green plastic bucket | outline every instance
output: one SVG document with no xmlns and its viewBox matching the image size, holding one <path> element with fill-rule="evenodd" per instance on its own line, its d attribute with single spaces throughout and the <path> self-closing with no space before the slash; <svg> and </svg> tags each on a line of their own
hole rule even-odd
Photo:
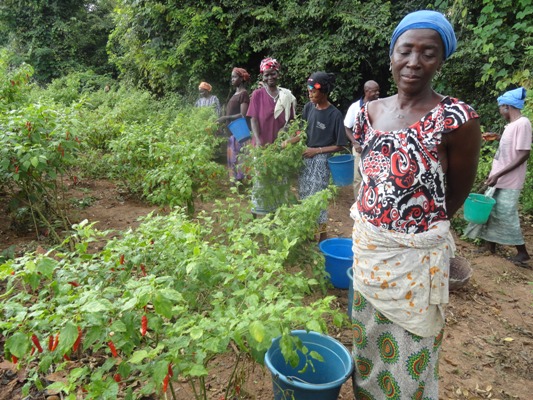
<svg viewBox="0 0 533 400">
<path fill-rule="evenodd" d="M 496 202 L 496 200 L 491 197 L 486 196 L 482 194 L 471 193 L 466 200 L 464 204 L 464 218 L 469 222 L 477 224 L 484 224 L 487 222 L 493 207 Z"/>
</svg>

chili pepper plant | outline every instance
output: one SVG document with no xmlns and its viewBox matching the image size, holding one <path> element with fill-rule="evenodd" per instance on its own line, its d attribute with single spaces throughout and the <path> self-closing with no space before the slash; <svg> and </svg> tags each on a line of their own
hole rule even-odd
<svg viewBox="0 0 533 400">
<path fill-rule="evenodd" d="M 0 88 L 0 176 L 0 184 L 4 186 L 11 195 L 11 214 L 16 224 L 23 225 L 27 220 L 36 233 L 41 232 L 52 237 L 58 242 L 61 241 L 56 229 L 69 230 L 71 225 L 67 218 L 65 202 L 65 183 L 75 182 L 77 177 L 70 172 L 79 147 L 79 140 L 77 136 L 77 121 L 75 117 L 75 106 L 67 108 L 50 103 L 29 102 L 27 97 L 30 87 L 31 67 L 23 65 L 12 71 L 7 70 L 0 56 L 0 73 L 7 78 L 2 80 L 4 86 Z"/>
<path fill-rule="evenodd" d="M 327 332 L 327 320 L 339 325 L 347 322 L 346 316 L 331 307 L 332 297 L 325 296 L 309 304 L 305 300 L 306 296 L 325 287 L 322 256 L 306 238 L 312 237 L 318 215 L 332 194 L 325 190 L 292 207 L 282 207 L 274 214 L 259 220 L 251 220 L 237 203 L 219 203 L 220 207 L 193 220 L 180 208 L 165 216 L 147 215 L 138 229 L 125 232 L 97 252 L 90 244 L 110 234 L 95 229 L 93 224 L 85 221 L 75 226 L 76 233 L 59 246 L 45 254 L 29 253 L 0 265 L 0 277 L 7 289 L 0 297 L 0 333 L 5 336 L 4 357 L 28 371 L 23 395 L 47 388 L 61 391 L 66 399 L 75 399 L 78 393 L 89 399 L 139 398 L 171 391 L 177 379 L 188 379 L 197 399 L 206 399 L 210 360 L 235 348 L 240 360 L 250 357 L 260 364 L 273 338 L 282 335 L 286 338 L 293 328 Z M 226 394 L 241 393 L 235 370 L 226 388 Z M 43 377 L 47 374 L 64 371 L 65 379 L 47 386 Z M 284 355 L 294 362 L 295 349 L 285 345 Z M 68 366 L 74 361 L 91 359 L 91 365 L 85 363 L 73 368 Z M 73 242 L 74 250 L 69 250 L 68 242 Z M 232 225 L 231 233 L 224 230 Z"/>
</svg>

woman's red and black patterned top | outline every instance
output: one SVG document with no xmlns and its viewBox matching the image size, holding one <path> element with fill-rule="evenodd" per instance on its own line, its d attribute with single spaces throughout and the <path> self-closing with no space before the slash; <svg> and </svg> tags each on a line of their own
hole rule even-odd
<svg viewBox="0 0 533 400">
<path fill-rule="evenodd" d="M 426 231 L 435 223 L 447 219 L 445 196 L 445 175 L 438 157 L 437 146 L 441 143 L 442 135 L 453 131 L 471 119 L 478 118 L 477 114 L 469 105 L 454 98 L 445 97 L 438 105 L 416 123 L 406 128 L 388 132 L 384 132 L 373 129 L 370 123 L 366 104 L 359 115 L 355 125 L 355 139 L 362 145 L 361 162 L 360 166 L 363 178 L 363 182 L 356 204 L 359 211 L 367 221 L 380 228 L 406 233 L 418 233 Z"/>
</svg>

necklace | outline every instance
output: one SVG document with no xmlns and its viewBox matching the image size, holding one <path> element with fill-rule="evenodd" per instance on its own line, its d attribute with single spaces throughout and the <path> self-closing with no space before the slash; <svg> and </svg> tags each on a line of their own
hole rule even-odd
<svg viewBox="0 0 533 400">
<path fill-rule="evenodd" d="M 265 89 L 268 95 L 275 101 L 277 101 L 277 100 L 279 96 L 279 90 L 278 93 L 275 95 L 277 96 L 274 96 L 271 94 L 269 89 L 267 88 L 269 87 L 265 87 Z"/>
</svg>

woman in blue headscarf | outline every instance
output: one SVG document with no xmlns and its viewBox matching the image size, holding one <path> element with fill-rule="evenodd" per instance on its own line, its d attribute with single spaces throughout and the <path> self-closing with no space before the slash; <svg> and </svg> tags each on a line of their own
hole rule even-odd
<svg viewBox="0 0 533 400">
<path fill-rule="evenodd" d="M 496 244 L 507 246 L 515 246 L 517 253 L 509 259 L 520 267 L 531 268 L 528 262 L 530 258 L 520 226 L 519 209 L 519 199 L 526 179 L 527 163 L 530 155 L 532 140 L 532 129 L 530 120 L 521 114 L 521 110 L 524 106 L 526 91 L 523 87 L 508 91 L 497 99 L 500 113 L 507 123 L 503 133 L 499 138 L 500 142 L 492 163 L 492 169 L 485 183 L 494 190 L 493 196 L 497 201 L 486 224 L 482 225 L 469 224 L 465 232 L 468 237 L 484 239 L 487 250 L 492 253 L 496 253 Z"/>
<path fill-rule="evenodd" d="M 452 26 L 441 13 L 423 10 L 408 14 L 394 30 L 390 48 L 391 71 L 398 90 L 395 95 L 367 103 L 360 112 L 354 128 L 355 138 L 362 147 L 360 166 L 363 180 L 356 203 L 352 206 L 354 263 L 353 268 L 354 299 L 352 309 L 354 340 L 353 352 L 357 367 L 354 376 L 354 389 L 356 399 L 413 398 L 438 399 L 437 365 L 444 324 L 444 308 L 448 301 L 449 262 L 455 250 L 450 230 L 450 220 L 464 202 L 475 180 L 481 136 L 477 114 L 471 107 L 455 98 L 436 93 L 432 88 L 432 80 L 455 50 L 457 44 Z"/>
</svg>

